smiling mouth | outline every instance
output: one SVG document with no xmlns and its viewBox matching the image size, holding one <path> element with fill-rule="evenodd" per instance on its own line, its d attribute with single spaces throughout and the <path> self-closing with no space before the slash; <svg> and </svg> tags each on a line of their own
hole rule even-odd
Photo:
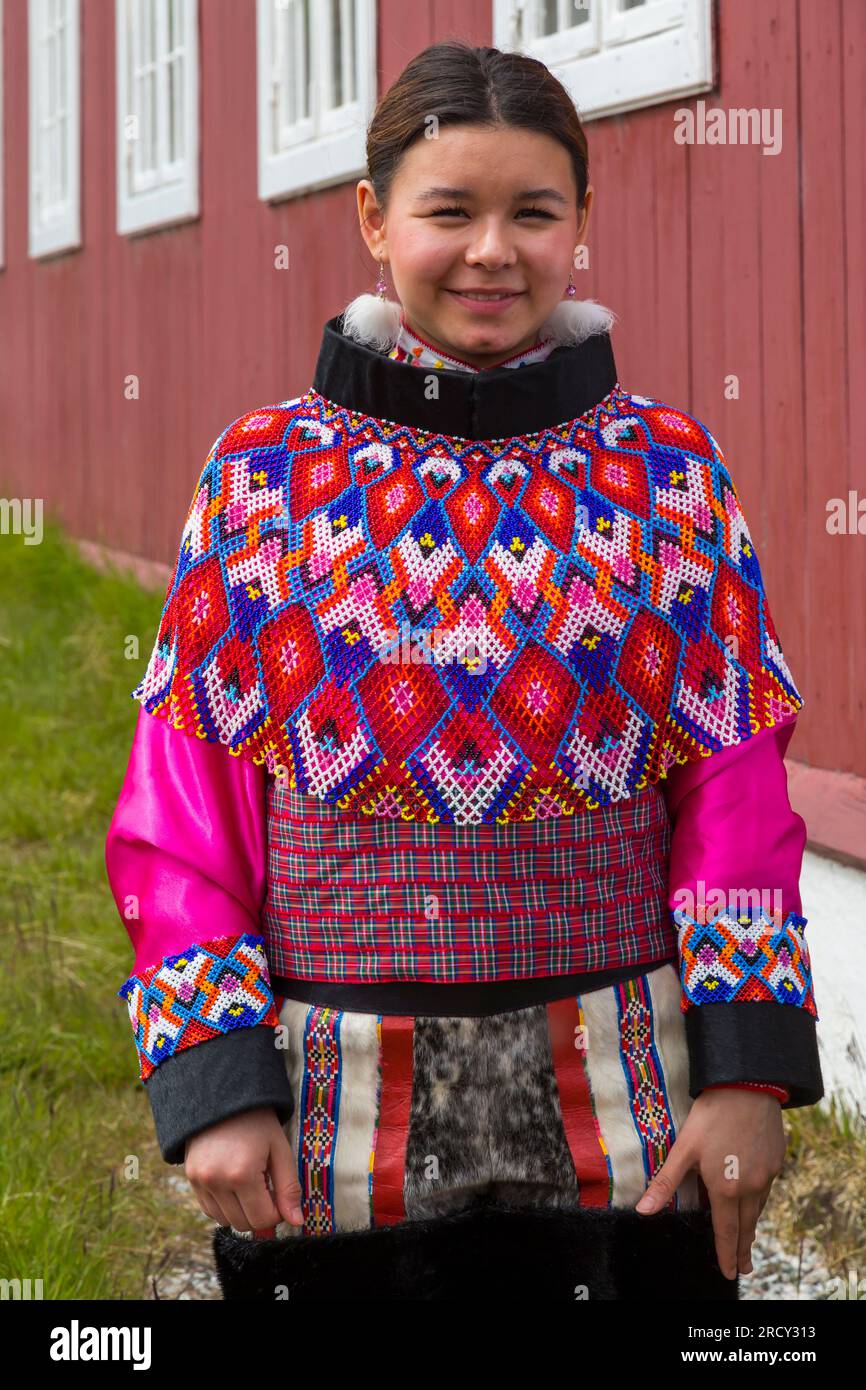
<svg viewBox="0 0 866 1390">
<path fill-rule="evenodd" d="M 476 300 L 480 302 L 488 302 L 513 298 L 518 296 L 524 292 L 520 291 L 496 292 L 472 291 L 449 290 L 447 291 L 461 297 Z"/>
</svg>

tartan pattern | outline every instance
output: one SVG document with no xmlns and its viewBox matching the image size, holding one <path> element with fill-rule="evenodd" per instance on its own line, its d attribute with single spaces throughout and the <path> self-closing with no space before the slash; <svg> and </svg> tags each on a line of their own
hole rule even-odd
<svg viewBox="0 0 866 1390">
<path fill-rule="evenodd" d="M 340 981 L 421 980 L 462 982 L 533 977 L 651 963 L 670 958 L 676 953 L 676 931 L 666 902 L 670 823 L 662 791 L 652 783 L 634 798 L 599 808 L 592 817 L 566 816 L 542 821 L 472 825 L 348 817 L 276 778 L 268 785 L 268 891 L 262 917 L 271 969 L 277 976 Z"/>
</svg>

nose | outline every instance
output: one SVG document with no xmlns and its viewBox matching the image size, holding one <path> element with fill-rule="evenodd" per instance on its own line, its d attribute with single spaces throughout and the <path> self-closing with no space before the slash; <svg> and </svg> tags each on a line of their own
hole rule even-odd
<svg viewBox="0 0 866 1390">
<path fill-rule="evenodd" d="M 482 224 L 478 224 L 474 230 L 474 234 L 465 254 L 466 265 L 480 265 L 487 269 L 495 269 L 514 264 L 516 259 L 516 250 L 506 229 L 497 220 L 490 220 Z"/>
</svg>

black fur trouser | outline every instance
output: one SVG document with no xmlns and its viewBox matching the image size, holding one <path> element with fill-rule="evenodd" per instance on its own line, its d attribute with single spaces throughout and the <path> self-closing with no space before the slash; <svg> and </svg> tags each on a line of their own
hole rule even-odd
<svg viewBox="0 0 866 1390">
<path fill-rule="evenodd" d="M 677 970 L 668 965 L 584 995 L 482 1017 L 380 1016 L 285 1000 L 280 1013 L 296 1110 L 284 1128 L 297 1161 L 305 1223 L 301 1230 L 282 1223 L 274 1232 L 241 1233 L 224 1226 L 214 1235 L 217 1270 L 226 1299 L 418 1299 L 515 1297 L 545 1300 L 737 1298 L 737 1281 L 724 1279 L 717 1265 L 706 1195 L 694 1172 L 682 1183 L 670 1208 L 647 1218 L 633 1207 L 669 1151 L 690 1109 L 687 1053 Z"/>
</svg>

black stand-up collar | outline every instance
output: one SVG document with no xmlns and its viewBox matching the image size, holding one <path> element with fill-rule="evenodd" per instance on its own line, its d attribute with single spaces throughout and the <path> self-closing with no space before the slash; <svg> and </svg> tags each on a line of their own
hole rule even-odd
<svg viewBox="0 0 866 1390">
<path fill-rule="evenodd" d="M 355 411 L 422 430 L 471 439 L 493 439 L 533 433 L 573 419 L 594 407 L 618 382 L 609 334 L 595 334 L 576 346 L 558 347 L 543 361 L 515 368 L 497 367 L 474 372 L 405 364 L 342 334 L 342 314 L 326 321 L 312 388 L 331 402 Z M 430 377 L 438 380 L 438 394 L 430 391 Z"/>
</svg>

